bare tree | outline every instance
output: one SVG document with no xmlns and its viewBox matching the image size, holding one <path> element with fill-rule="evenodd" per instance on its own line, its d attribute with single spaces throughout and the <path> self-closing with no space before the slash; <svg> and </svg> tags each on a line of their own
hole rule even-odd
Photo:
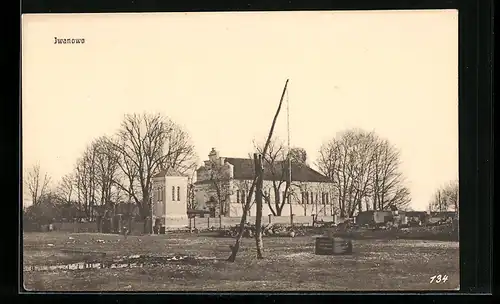
<svg viewBox="0 0 500 304">
<path fill-rule="evenodd" d="M 433 198 L 430 204 L 430 211 L 434 211 L 443 212 L 452 209 L 456 212 L 458 212 L 459 205 L 459 201 L 458 190 L 459 192 L 458 180 L 454 180 L 436 190 L 433 196 Z"/>
<path fill-rule="evenodd" d="M 268 191 L 274 195 L 271 196 L 266 193 L 263 197 L 267 204 L 271 212 L 275 216 L 281 216 L 283 208 L 288 200 L 291 184 L 287 182 L 288 178 L 288 165 L 286 152 L 286 148 L 282 142 L 275 138 L 270 141 L 267 152 L 263 157 L 263 163 L 266 177 L 270 180 L 272 187 Z M 290 149 L 290 159 L 293 165 L 306 165 L 307 154 L 304 148 L 295 147 L 295 148 Z M 261 155 L 263 151 L 263 147 L 254 143 L 256 149 Z"/>
<path fill-rule="evenodd" d="M 198 203 L 196 199 L 195 194 L 194 176 L 196 172 L 196 171 L 193 170 L 190 175 L 188 180 L 187 197 L 187 206 L 188 210 L 196 210 L 198 207 Z"/>
<path fill-rule="evenodd" d="M 92 144 L 88 145 L 81 158 L 78 159 L 75 170 L 76 187 L 79 207 L 86 215 L 87 219 L 91 220 L 93 216 L 97 193 L 96 170 L 97 167 L 96 162 L 96 146 Z"/>
<path fill-rule="evenodd" d="M 195 189 L 194 184 L 190 183 L 188 184 L 187 195 L 187 209 L 190 210 L 195 210 L 199 207 L 198 204 L 198 203 L 195 197 Z"/>
<path fill-rule="evenodd" d="M 179 126 L 169 119 L 159 114 L 132 114 L 125 116 L 117 136 L 117 140 L 110 142 L 120 157 L 118 165 L 122 174 L 121 178 L 115 179 L 115 184 L 128 194 L 131 199 L 136 203 L 142 217 L 146 218 L 150 214 L 152 191 L 152 179 L 154 175 L 162 170 L 172 169 L 183 173 L 195 167 L 195 157 L 194 148 L 191 143 L 188 134 Z"/>
<path fill-rule="evenodd" d="M 320 151 L 320 157 L 318 161 L 318 166 L 321 172 L 332 180 L 336 187 L 338 193 L 340 213 L 341 217 L 347 216 L 352 217 L 357 208 L 361 212 L 362 200 L 368 194 L 370 189 L 370 174 L 372 173 L 373 155 L 372 151 L 373 147 L 373 134 L 358 130 L 349 130 L 341 134 L 340 138 L 336 138 L 323 145 Z"/>
<path fill-rule="evenodd" d="M 287 163 L 284 156 L 285 148 L 283 144 L 275 139 L 271 139 L 265 155 L 262 154 L 263 150 L 263 146 L 261 147 L 254 143 L 255 148 L 259 154 L 263 155 L 263 164 L 267 175 L 271 181 L 272 185 L 273 201 L 270 194 L 263 197 L 267 203 L 271 213 L 275 216 L 280 216 L 285 203 L 286 198 L 289 188 L 287 182 Z M 285 194 L 284 196 L 281 194 L 283 185 L 286 186 L 284 190 Z"/>
<path fill-rule="evenodd" d="M 119 164 L 120 156 L 114 148 L 113 142 L 110 138 L 103 136 L 94 141 L 93 145 L 93 149 L 95 153 L 95 165 L 96 167 L 94 171 L 98 194 L 99 198 L 100 206 L 107 206 L 111 204 L 115 204 L 119 201 L 120 189 L 114 182 L 118 175 Z"/>
<path fill-rule="evenodd" d="M 74 190 L 76 189 L 75 176 L 71 173 L 62 177 L 57 189 L 58 194 L 65 202 L 69 204 L 69 203 L 73 202 L 73 198 L 76 191 Z"/>
<path fill-rule="evenodd" d="M 215 193 L 215 198 L 218 205 L 219 214 L 226 216 L 229 211 L 229 198 L 233 193 L 230 181 L 229 167 L 225 164 L 216 161 L 209 161 L 207 166 L 204 168 L 208 176 L 209 184 L 211 192 Z"/>
<path fill-rule="evenodd" d="M 290 158 L 292 162 L 292 163 L 296 163 L 306 165 L 307 163 L 307 153 L 305 149 L 300 147 L 292 147 L 289 152 L 290 154 Z"/>
<path fill-rule="evenodd" d="M 410 202 L 410 193 L 408 188 L 403 186 L 404 178 L 399 168 L 400 164 L 400 152 L 386 140 L 380 140 L 375 147 L 375 158 L 373 176 L 373 210 L 387 210 L 392 204 L 400 209 L 406 208 Z"/>
<path fill-rule="evenodd" d="M 444 193 L 449 203 L 453 208 L 455 212 L 458 212 L 459 208 L 459 184 L 458 179 L 453 181 L 452 181 L 447 185 L 446 186 L 444 190 Z"/>
<path fill-rule="evenodd" d="M 247 212 L 247 216 L 252 216 L 251 215 L 250 211 L 253 206 L 255 203 L 255 201 L 253 193 L 250 193 L 251 185 L 252 185 L 252 181 L 244 180 L 233 180 L 233 185 L 236 190 L 237 200 L 237 202 L 241 205 L 242 211 L 243 212 Z M 268 191 L 264 191 L 264 196 L 269 196 L 269 195 Z M 247 199 L 251 199 L 250 200 L 247 206 Z"/>
<path fill-rule="evenodd" d="M 51 179 L 48 173 L 42 174 L 41 172 L 40 165 L 37 163 L 27 170 L 25 180 L 25 185 L 27 189 L 32 200 L 32 204 L 36 206 L 39 202 L 41 197 L 45 196 L 49 190 L 49 186 Z"/>
<path fill-rule="evenodd" d="M 121 190 L 114 182 L 118 175 L 119 162 L 119 156 L 114 149 L 110 137 L 102 136 L 90 143 L 87 147 L 82 156 L 77 162 L 73 179 L 74 186 L 76 193 L 79 209 L 85 212 L 87 218 L 92 219 L 95 212 L 102 212 L 122 199 L 121 194 Z M 66 183 L 65 189 L 69 190 L 69 184 Z"/>
<path fill-rule="evenodd" d="M 400 162 L 399 152 L 386 140 L 382 140 L 374 133 L 352 128 L 342 133 L 337 137 L 323 144 L 320 150 L 320 156 L 317 162 L 320 171 L 332 181 L 335 189 L 334 197 L 336 198 L 341 217 L 353 217 L 355 210 L 362 211 L 365 204 L 365 210 L 371 205 L 374 210 L 385 210 L 392 206 L 396 206 L 401 209 L 409 205 L 410 199 L 410 192 L 404 185 L 404 178 L 399 170 Z"/>
<path fill-rule="evenodd" d="M 435 212 L 443 212 L 448 210 L 449 206 L 448 201 L 447 201 L 442 189 L 440 188 L 441 189 L 437 189 L 431 202 L 430 207 L 430 211 Z"/>
</svg>

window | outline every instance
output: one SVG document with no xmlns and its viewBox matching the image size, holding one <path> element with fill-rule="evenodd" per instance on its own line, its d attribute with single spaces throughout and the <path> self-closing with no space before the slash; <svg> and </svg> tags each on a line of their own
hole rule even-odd
<svg viewBox="0 0 500 304">
<path fill-rule="evenodd" d="M 314 196 L 312 190 L 310 193 L 310 204 L 313 204 L 314 202 Z"/>
<path fill-rule="evenodd" d="M 163 202 L 165 201 L 167 196 L 166 193 L 166 187 L 162 187 L 161 190 L 161 201 Z"/>
<path fill-rule="evenodd" d="M 236 193 L 237 203 L 240 203 L 240 190 L 237 190 Z"/>
<path fill-rule="evenodd" d="M 325 202 L 326 200 L 325 204 L 329 204 L 329 193 L 325 193 Z"/>
<path fill-rule="evenodd" d="M 329 197 L 329 193 L 325 192 L 323 192 L 322 195 L 322 203 L 326 205 L 327 203 L 328 205 Z"/>
<path fill-rule="evenodd" d="M 242 190 L 241 193 L 241 203 L 244 204 L 245 204 L 245 190 Z"/>
<path fill-rule="evenodd" d="M 175 186 L 172 186 L 172 201 L 175 201 Z"/>
<path fill-rule="evenodd" d="M 180 188 L 178 185 L 177 190 L 177 201 L 180 201 Z"/>
</svg>

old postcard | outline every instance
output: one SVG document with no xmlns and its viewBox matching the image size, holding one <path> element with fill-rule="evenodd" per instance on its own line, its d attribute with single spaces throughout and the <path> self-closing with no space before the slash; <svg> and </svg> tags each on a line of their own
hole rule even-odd
<svg viewBox="0 0 500 304">
<path fill-rule="evenodd" d="M 23 221 L 22 274 L 25 291 L 382 291 L 455 290 L 459 287 L 458 198 L 458 13 L 454 10 L 405 11 L 360 11 L 103 14 L 36 14 L 22 16 L 22 71 Z"/>
</svg>

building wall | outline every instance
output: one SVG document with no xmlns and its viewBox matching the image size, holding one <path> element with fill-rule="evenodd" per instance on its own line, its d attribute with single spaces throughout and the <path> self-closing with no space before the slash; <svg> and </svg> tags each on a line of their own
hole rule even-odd
<svg viewBox="0 0 500 304">
<path fill-rule="evenodd" d="M 378 224 L 387 222 L 393 219 L 393 213 L 390 211 L 375 211 L 374 214 L 374 219 L 375 223 L 379 223 Z"/>
<path fill-rule="evenodd" d="M 333 214 L 331 205 L 315 204 L 300 204 L 292 203 L 292 214 L 295 214 L 297 216 L 309 216 L 315 214 L 329 216 Z M 240 203 L 230 203 L 230 217 L 240 217 L 243 212 L 243 205 Z M 290 204 L 285 203 L 281 212 L 281 216 L 290 216 Z M 271 210 L 265 201 L 263 204 L 263 215 L 267 216 L 272 213 Z M 250 209 L 250 216 L 255 216 L 256 212 L 256 206 L 257 205 L 253 204 Z M 272 208 L 273 206 L 274 211 L 276 209 L 273 203 Z"/>
<path fill-rule="evenodd" d="M 164 177 L 158 177 L 153 180 L 153 217 L 162 219 L 162 223 L 170 227 L 179 226 L 184 226 L 188 225 L 187 214 L 187 196 L 188 178 L 180 176 L 168 176 Z"/>
<path fill-rule="evenodd" d="M 392 212 L 390 211 L 366 211 L 359 213 L 356 217 L 356 223 L 360 225 L 373 224 L 381 224 L 386 222 L 392 220 L 393 216 Z"/>
<path fill-rule="evenodd" d="M 333 191 L 333 185 L 328 183 L 310 182 L 293 182 L 288 193 L 292 207 L 292 214 L 301 215 L 321 214 L 332 215 Z M 252 180 L 235 180 L 233 183 L 233 191 L 230 197 L 231 201 L 231 212 L 230 216 L 238 216 L 234 213 L 242 209 L 241 205 L 244 203 L 242 196 L 247 197 Z M 274 210 L 276 210 L 275 203 L 276 196 L 274 186 L 272 181 L 264 181 L 263 186 L 263 190 L 265 194 L 269 199 Z M 290 215 L 290 206 L 284 192 L 287 185 L 283 182 L 279 187 L 280 203 L 285 202 L 281 215 Z M 272 214 L 272 213 L 266 201 L 264 201 L 263 210 L 263 214 Z M 255 215 L 255 206 L 252 205 L 250 213 Z"/>
<path fill-rule="evenodd" d="M 332 184 L 309 182 L 311 183 L 296 183 L 289 191 L 290 198 L 292 205 L 292 214 L 307 216 L 313 214 L 328 215 L 332 215 L 333 191 Z M 246 198 L 252 182 L 251 180 L 231 180 L 227 188 L 230 202 L 228 202 L 229 213 L 225 216 L 241 216 L 243 211 L 243 206 Z M 204 184 L 197 184 L 195 188 L 195 196 L 198 208 L 208 210 L 206 203 L 211 197 L 218 198 L 212 185 L 203 183 Z M 263 189 L 266 195 L 269 195 L 273 209 L 276 210 L 275 205 L 275 195 L 272 181 L 264 181 Z M 290 206 L 286 199 L 281 215 L 290 215 Z M 272 213 L 266 201 L 264 201 L 263 208 L 263 215 L 272 214 Z M 285 182 L 280 186 L 280 202 L 283 202 L 283 198 L 285 187 Z M 256 207 L 254 203 L 250 209 L 250 215 L 255 215 L 256 211 Z M 253 199 L 256 198 L 254 193 Z"/>
</svg>

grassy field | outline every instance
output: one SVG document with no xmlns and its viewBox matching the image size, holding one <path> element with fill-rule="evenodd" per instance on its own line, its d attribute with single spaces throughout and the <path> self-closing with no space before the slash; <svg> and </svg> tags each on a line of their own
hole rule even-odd
<svg viewBox="0 0 500 304">
<path fill-rule="evenodd" d="M 100 259 L 112 260 L 120 256 L 137 255 L 143 254 L 161 256 L 176 254 L 196 256 L 206 258 L 195 263 L 166 263 L 159 265 L 136 268 L 36 271 L 23 271 L 24 288 L 29 291 L 312 291 L 326 291 L 431 290 L 448 290 L 457 289 L 459 285 L 459 251 L 457 242 L 422 241 L 418 240 L 379 240 L 369 239 L 353 241 L 354 254 L 342 256 L 314 256 L 314 237 L 302 237 L 264 238 L 265 260 L 255 259 L 255 244 L 253 239 L 245 239 L 236 262 L 232 263 L 224 261 L 230 254 L 229 245 L 234 243 L 234 239 L 184 234 L 153 235 L 124 237 L 118 235 L 53 233 L 25 233 L 23 237 L 23 266 L 65 264 L 92 258 L 100 255 Z M 430 278 L 435 275 L 447 275 L 448 281 L 430 284 Z"/>
</svg>

